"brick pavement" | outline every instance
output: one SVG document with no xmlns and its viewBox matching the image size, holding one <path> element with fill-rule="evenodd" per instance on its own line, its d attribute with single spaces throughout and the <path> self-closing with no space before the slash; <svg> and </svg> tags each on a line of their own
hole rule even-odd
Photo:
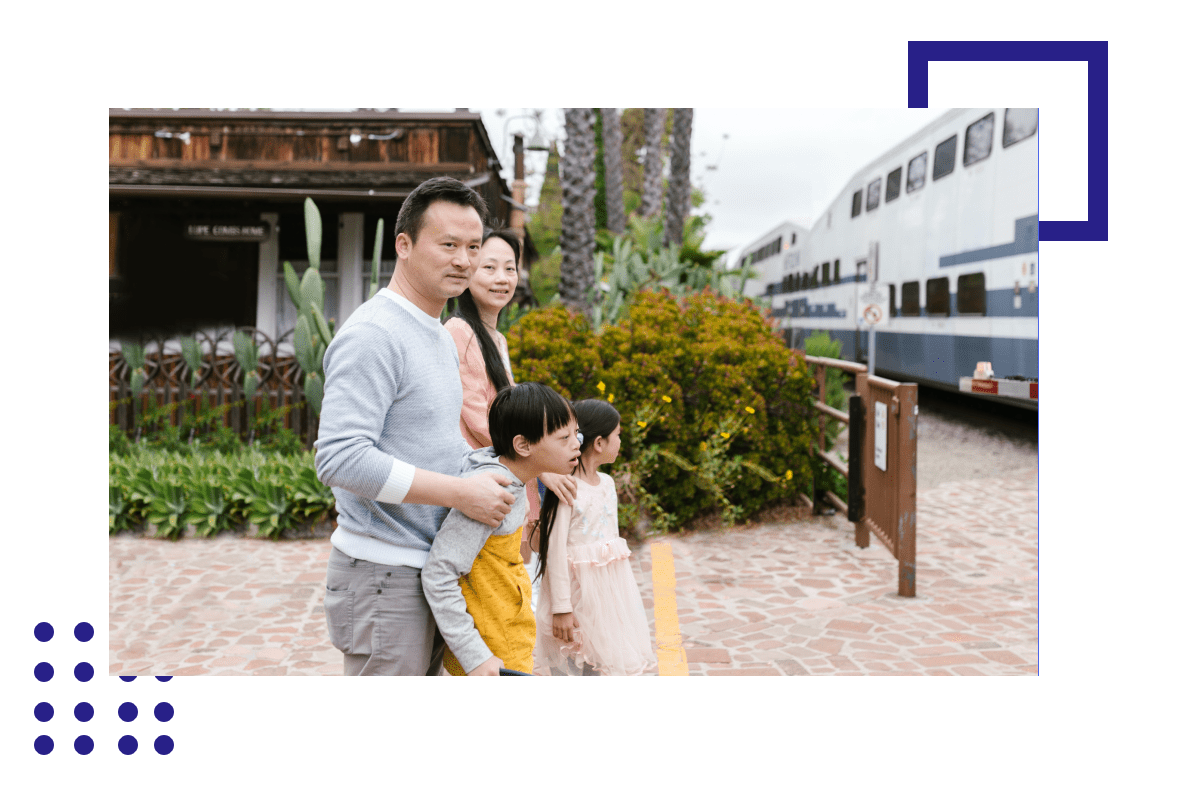
<svg viewBox="0 0 1200 800">
<path fill-rule="evenodd" d="M 832 674 L 1021 675 L 1037 673 L 1037 471 L 1024 470 L 999 477 L 945 484 L 918 492 L 917 598 L 898 597 L 896 560 L 877 542 L 863 551 L 853 545 L 853 526 L 840 517 L 802 517 L 787 523 L 667 536 L 674 560 L 678 617 L 690 675 L 811 675 Z M 173 543 L 124 535 L 110 538 L 110 674 L 241 675 L 338 675 L 342 657 L 329 646 L 321 603 L 328 539 L 269 542 L 224 535 L 214 540 L 184 540 Z M 653 629 L 654 619 L 649 545 L 634 548 L 634 567 Z"/>
</svg>

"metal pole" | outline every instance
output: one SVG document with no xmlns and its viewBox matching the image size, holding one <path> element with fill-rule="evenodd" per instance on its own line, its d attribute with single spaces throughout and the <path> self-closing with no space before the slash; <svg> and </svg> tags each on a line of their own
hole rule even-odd
<svg viewBox="0 0 1200 800">
<path fill-rule="evenodd" d="M 869 326 L 868 343 L 868 374 L 875 375 L 875 325 Z"/>
</svg>

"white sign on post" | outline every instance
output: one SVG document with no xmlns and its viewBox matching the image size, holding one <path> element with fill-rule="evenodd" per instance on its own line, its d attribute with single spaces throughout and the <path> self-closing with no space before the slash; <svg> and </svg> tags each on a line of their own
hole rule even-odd
<svg viewBox="0 0 1200 800">
<path fill-rule="evenodd" d="M 860 283 L 857 295 L 859 315 L 859 327 L 870 327 L 887 324 L 889 320 L 889 299 L 886 287 L 879 287 L 866 283 Z"/>
<path fill-rule="evenodd" d="M 887 421 L 888 405 L 880 402 L 875 402 L 874 464 L 882 471 L 886 472 L 887 462 Z"/>
</svg>

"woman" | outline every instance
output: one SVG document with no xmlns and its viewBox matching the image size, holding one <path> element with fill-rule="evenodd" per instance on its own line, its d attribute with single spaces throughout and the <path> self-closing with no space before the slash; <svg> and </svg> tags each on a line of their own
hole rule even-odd
<svg viewBox="0 0 1200 800">
<path fill-rule="evenodd" d="M 500 311 L 513 299 L 519 276 L 520 239 L 510 230 L 487 230 L 482 243 L 479 265 L 466 291 L 450 300 L 447 307 L 451 314 L 444 324 L 454 340 L 458 351 L 463 395 L 460 429 L 467 442 L 475 449 L 491 446 L 488 424 L 488 410 L 492 400 L 500 389 L 513 383 L 506 339 L 496 328 Z M 562 503 L 573 504 L 575 495 L 574 477 L 548 473 L 540 476 L 542 483 L 557 495 Z M 532 481 L 527 487 L 528 511 L 521 551 L 526 564 L 532 555 L 527 536 L 531 522 L 538 518 L 541 504 L 536 485 Z"/>
</svg>

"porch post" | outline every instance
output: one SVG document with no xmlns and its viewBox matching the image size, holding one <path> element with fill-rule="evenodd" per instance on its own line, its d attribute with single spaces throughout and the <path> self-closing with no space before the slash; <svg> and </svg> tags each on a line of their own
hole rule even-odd
<svg viewBox="0 0 1200 800">
<path fill-rule="evenodd" d="M 363 301 L 363 238 L 364 216 L 363 212 L 348 212 L 339 214 L 338 248 L 337 252 L 338 288 L 337 323 L 339 327 Z"/>
<path fill-rule="evenodd" d="M 260 214 L 260 218 L 270 224 L 270 236 L 266 241 L 259 243 L 258 273 L 256 315 L 255 327 L 267 334 L 273 340 L 277 337 L 276 322 L 277 311 L 276 304 L 276 275 L 279 268 L 278 213 L 265 212 Z"/>
</svg>

